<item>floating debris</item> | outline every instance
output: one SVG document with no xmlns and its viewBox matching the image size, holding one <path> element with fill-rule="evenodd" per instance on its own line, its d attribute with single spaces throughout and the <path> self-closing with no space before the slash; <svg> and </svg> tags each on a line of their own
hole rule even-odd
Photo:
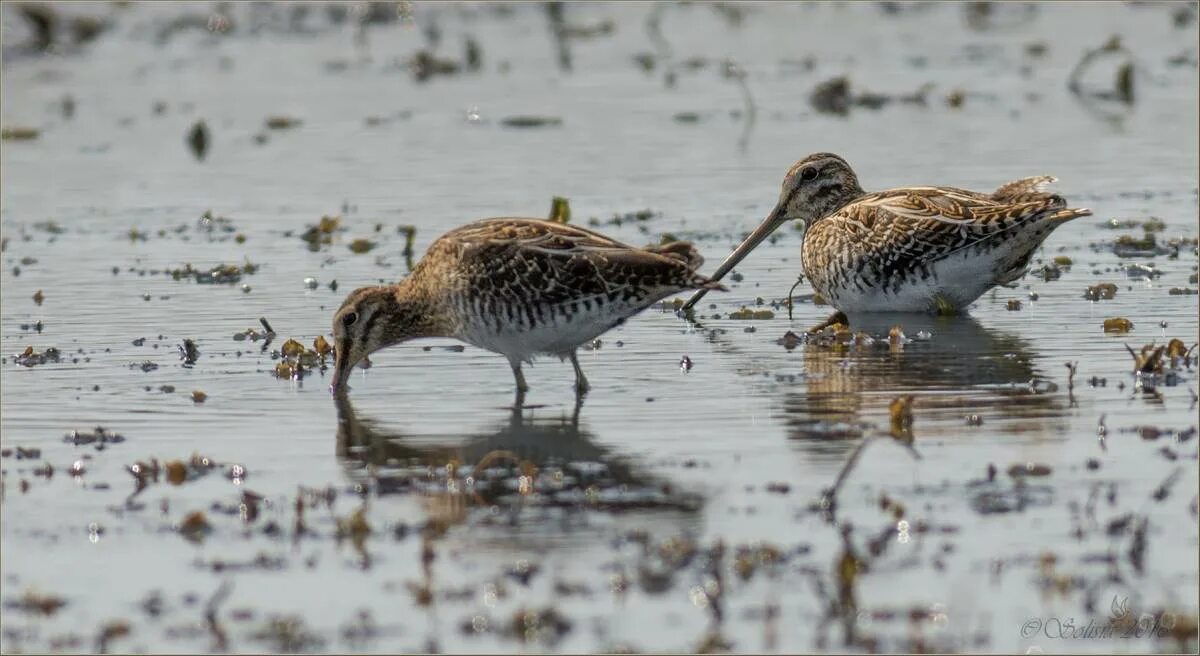
<svg viewBox="0 0 1200 656">
<path fill-rule="evenodd" d="M 346 538 L 350 539 L 354 546 L 360 553 L 364 551 L 365 540 L 372 532 L 371 526 L 366 519 L 366 507 L 361 507 L 347 518 L 336 518 L 337 530 L 336 536 L 339 541 Z"/>
<path fill-rule="evenodd" d="M 273 369 L 273 375 L 278 379 L 300 380 L 312 370 L 317 369 L 323 372 L 328 367 L 327 358 L 334 351 L 322 335 L 314 341 L 314 349 L 306 349 L 303 344 L 294 339 L 289 339 L 271 356 L 280 360 Z"/>
<path fill-rule="evenodd" d="M 547 116 L 518 115 L 506 117 L 500 120 L 500 124 L 505 127 L 520 128 L 555 127 L 560 126 L 564 123 L 562 118 Z"/>
<path fill-rule="evenodd" d="M 936 316 L 955 316 L 960 313 L 957 305 L 952 301 L 940 294 L 935 294 L 933 299 L 934 303 L 934 308 Z"/>
<path fill-rule="evenodd" d="M 465 64 L 467 71 L 476 72 L 480 70 L 482 66 L 482 50 L 477 41 L 473 37 L 467 36 L 465 42 Z"/>
<path fill-rule="evenodd" d="M 791 351 L 804 342 L 804 339 L 792 331 L 787 331 L 784 336 L 777 340 L 776 343 L 784 346 L 786 350 Z"/>
<path fill-rule="evenodd" d="M 1112 283 L 1102 283 L 1097 285 L 1089 286 L 1084 293 L 1084 298 L 1092 301 L 1105 300 L 1109 300 L 1114 298 L 1118 290 L 1117 286 Z"/>
<path fill-rule="evenodd" d="M 971 506 L 978 514 L 1002 514 L 1014 512 L 1022 512 L 1031 507 L 1046 507 L 1051 505 L 1054 499 L 1053 488 L 1043 485 L 1036 485 L 1026 482 L 1021 478 L 1019 483 L 1015 483 L 1010 489 L 987 489 L 976 494 L 971 500 Z M 994 466 L 989 466 L 990 474 Z"/>
<path fill-rule="evenodd" d="M 29 367 L 50 363 L 56 363 L 60 362 L 61 354 L 58 349 L 51 347 L 40 353 L 35 352 L 32 346 L 27 346 L 25 350 L 19 354 L 11 357 L 13 362 L 22 366 Z"/>
<path fill-rule="evenodd" d="M 303 353 L 305 349 L 303 345 L 294 339 L 288 339 L 281 347 L 280 352 L 286 357 L 295 357 Z"/>
<path fill-rule="evenodd" d="M 330 354 L 333 350 L 332 346 L 327 341 L 324 336 L 319 336 L 314 340 L 314 344 L 313 346 L 314 350 L 319 356 L 324 357 Z"/>
<path fill-rule="evenodd" d="M 202 391 L 196 390 L 192 392 L 191 397 L 192 401 L 197 404 L 201 404 L 205 402 L 207 398 L 207 394 Z"/>
<path fill-rule="evenodd" d="M 198 269 L 188 262 L 184 267 L 168 270 L 165 273 L 177 281 L 186 278 L 191 278 L 198 284 L 235 284 L 241 281 L 243 275 L 250 275 L 256 273 L 259 267 L 247 260 L 242 265 L 231 264 L 220 264 L 208 269 Z"/>
<path fill-rule="evenodd" d="M 319 651 L 325 644 L 325 640 L 306 625 L 301 617 L 292 615 L 287 616 L 273 615 L 267 621 L 264 626 L 251 634 L 251 640 L 268 643 L 271 647 L 268 651 L 280 653 L 295 653 Z"/>
<path fill-rule="evenodd" d="M 1173 340 L 1165 346 L 1156 346 L 1152 343 L 1141 348 L 1140 352 L 1135 351 L 1126 344 L 1126 349 L 1134 360 L 1134 392 L 1154 393 L 1160 383 L 1170 387 L 1178 384 L 1183 373 L 1181 367 L 1191 370 L 1193 362 L 1191 353 L 1197 346 L 1185 350 L 1183 343 L 1178 340 Z M 1189 388 L 1193 404 L 1197 401 L 1196 393 Z M 1118 386 L 1123 389 L 1123 384 Z"/>
<path fill-rule="evenodd" d="M 74 430 L 68 433 L 64 436 L 63 441 L 77 446 L 91 444 L 102 444 L 123 443 L 126 437 L 99 426 L 98 425 L 93 431 L 82 431 Z"/>
<path fill-rule="evenodd" d="M 1013 478 L 1030 477 L 1043 477 L 1052 474 L 1052 468 L 1047 465 L 1028 462 L 1023 464 L 1015 464 L 1009 467 L 1007 471 L 1008 475 Z"/>
<path fill-rule="evenodd" d="M 539 611 L 533 611 L 522 608 L 516 611 L 513 616 L 508 628 L 511 636 L 524 643 L 542 643 L 548 645 L 554 645 L 572 629 L 572 623 L 552 607 L 547 607 Z"/>
<path fill-rule="evenodd" d="M 912 404 L 915 397 L 911 395 L 903 395 L 893 399 L 889 405 L 889 412 L 891 433 L 894 438 L 911 441 L 912 437 L 911 429 L 913 421 Z"/>
<path fill-rule="evenodd" d="M 41 306 L 45 298 L 43 292 L 39 289 L 33 294 L 32 299 L 36 305 Z"/>
<path fill-rule="evenodd" d="M 161 463 L 153 457 L 148 461 L 138 461 L 131 465 L 127 465 L 126 470 L 135 478 L 138 492 L 150 483 L 159 483 L 161 479 L 172 485 L 177 486 L 206 476 L 221 466 L 210 458 L 194 453 L 187 461 L 179 460 L 172 460 Z M 227 477 L 232 478 L 236 470 L 239 478 L 244 477 L 244 469 L 239 465 L 228 466 Z"/>
<path fill-rule="evenodd" d="M 1022 308 L 1022 302 L 1018 299 L 1009 299 L 1006 304 L 1006 309 L 1009 311 L 1020 311 Z"/>
<path fill-rule="evenodd" d="M 1134 324 L 1129 320 L 1122 317 L 1117 317 L 1104 320 L 1103 325 L 1103 329 L 1105 333 L 1125 333 L 1133 330 Z"/>
<path fill-rule="evenodd" d="M 253 328 L 249 328 L 233 335 L 232 339 L 235 341 L 244 341 L 248 339 L 255 342 L 265 339 L 268 344 L 277 335 L 270 327 L 265 318 L 260 318 L 260 322 L 264 329 L 263 333 Z"/>
<path fill-rule="evenodd" d="M 566 197 L 553 196 L 552 203 L 548 219 L 550 221 L 563 224 L 569 223 L 571 216 L 569 201 Z"/>
<path fill-rule="evenodd" d="M 349 244 L 349 248 L 353 253 L 358 254 L 366 253 L 373 249 L 377 244 L 367 239 L 360 238 L 354 240 Z"/>
<path fill-rule="evenodd" d="M 1141 238 L 1130 235 L 1121 235 L 1113 242 L 1112 251 L 1117 257 L 1126 258 L 1144 258 L 1170 254 L 1175 250 L 1170 247 L 1159 245 L 1157 241 L 1156 232 L 1145 232 Z"/>
<path fill-rule="evenodd" d="M 68 603 L 62 598 L 54 595 L 42 594 L 33 591 L 29 591 L 17 599 L 7 598 L 3 604 L 6 609 L 32 614 L 47 616 L 53 615 Z"/>
<path fill-rule="evenodd" d="M 774 312 L 767 310 L 757 310 L 748 308 L 744 306 L 738 310 L 730 313 L 727 318 L 737 320 L 767 320 L 775 318 Z"/>
<path fill-rule="evenodd" d="M 693 367 L 693 362 L 689 356 L 684 355 L 681 359 L 679 364 L 680 368 L 683 373 L 688 373 Z"/>
<path fill-rule="evenodd" d="M 204 160 L 209 148 L 209 132 L 205 122 L 202 120 L 194 124 L 187 134 L 186 141 L 190 149 L 197 160 L 202 161 Z"/>
<path fill-rule="evenodd" d="M 1164 231 L 1166 227 L 1166 223 L 1159 217 L 1152 216 L 1144 220 L 1138 219 L 1121 219 L 1113 218 L 1098 225 L 1112 229 L 1134 229 L 1140 227 L 1146 232 L 1160 232 Z"/>
<path fill-rule="evenodd" d="M 1155 267 L 1153 263 L 1148 264 L 1136 263 L 1125 263 L 1120 267 L 1130 279 L 1153 279 L 1162 276 L 1163 272 Z"/>
<path fill-rule="evenodd" d="M 1031 271 L 1031 275 L 1047 282 L 1061 278 L 1063 270 L 1060 266 L 1054 263 L 1050 263 L 1042 266 Z"/>
<path fill-rule="evenodd" d="M 593 218 L 588 221 L 589 225 L 594 226 L 620 226 L 626 223 L 639 223 L 648 221 L 661 214 L 648 208 L 641 210 L 619 214 L 615 214 L 609 219 L 603 222 Z"/>
<path fill-rule="evenodd" d="M 177 486 L 182 484 L 188 480 L 188 469 L 186 464 L 181 461 L 170 461 L 164 464 L 163 469 L 167 482 Z"/>
<path fill-rule="evenodd" d="M 327 216 L 322 216 L 317 225 L 309 225 L 301 237 L 307 244 L 310 251 L 318 251 L 322 245 L 330 245 L 332 242 L 332 235 L 336 232 L 343 231 L 346 229 L 341 227 L 341 216 Z"/>
<path fill-rule="evenodd" d="M 302 124 L 301 120 L 292 117 L 284 116 L 270 116 L 265 121 L 265 127 L 272 130 L 282 130 L 295 128 Z"/>
<path fill-rule="evenodd" d="M 213 530 L 205 515 L 202 511 L 195 511 L 186 516 L 179 526 L 179 533 L 186 539 L 194 543 L 202 542 L 205 537 Z"/>
<path fill-rule="evenodd" d="M 450 59 L 439 58 L 430 51 L 422 49 L 418 51 L 411 61 L 409 67 L 418 82 L 425 82 L 437 75 L 453 75 L 460 72 L 461 67 L 458 62 Z"/>
<path fill-rule="evenodd" d="M 200 354 L 194 341 L 190 339 L 185 338 L 182 344 L 178 346 L 180 357 L 184 362 L 183 366 L 189 368 L 193 366 Z"/>
<path fill-rule="evenodd" d="M 1086 52 L 1069 75 L 1068 88 L 1072 94 L 1085 100 L 1114 100 L 1130 106 L 1134 101 L 1134 70 L 1132 53 L 1122 45 L 1119 37 L 1114 35 L 1100 47 Z M 1117 68 L 1112 86 L 1108 88 L 1086 87 L 1082 82 L 1083 75 L 1098 61 L 1113 56 L 1123 57 L 1124 61 Z"/>
<path fill-rule="evenodd" d="M 121 620 L 113 620 L 103 625 L 96 640 L 96 652 L 102 654 L 110 653 L 110 643 L 117 638 L 128 637 L 131 633 L 131 626 L 127 621 Z"/>
<path fill-rule="evenodd" d="M 412 225 L 400 225 L 397 231 L 405 235 L 405 246 L 402 254 L 406 257 L 411 258 L 414 254 L 414 247 L 416 231 L 416 227 Z"/>
<path fill-rule="evenodd" d="M 849 80 L 845 75 L 821 82 L 810 94 L 810 103 L 818 112 L 842 115 L 848 114 L 851 104 L 850 87 Z"/>
<path fill-rule="evenodd" d="M 36 140 L 40 135 L 40 130 L 35 128 L 23 127 L 4 127 L 0 132 L 0 139 L 7 141 L 25 141 Z"/>
<path fill-rule="evenodd" d="M 810 104 L 817 112 L 841 115 L 847 115 L 852 107 L 862 107 L 870 109 L 878 109 L 893 102 L 924 105 L 928 94 L 932 89 L 932 85 L 926 84 L 912 94 L 900 95 L 891 95 L 868 92 L 863 92 L 856 95 L 851 92 L 851 86 L 849 78 L 845 76 L 839 76 L 822 82 L 815 87 L 809 97 Z"/>
<path fill-rule="evenodd" d="M 40 459 L 42 454 L 41 449 L 35 448 L 29 448 L 18 446 L 13 449 L 4 449 L 0 452 L 0 456 L 5 457 L 9 457 L 15 455 L 16 459 L 20 460 L 25 459 Z"/>
</svg>

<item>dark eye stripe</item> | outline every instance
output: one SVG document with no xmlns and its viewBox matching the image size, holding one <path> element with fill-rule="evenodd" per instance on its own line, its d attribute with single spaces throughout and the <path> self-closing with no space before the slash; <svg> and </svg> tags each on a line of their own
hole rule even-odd
<svg viewBox="0 0 1200 656">
<path fill-rule="evenodd" d="M 371 332 L 376 322 L 380 317 L 380 313 L 376 312 L 367 321 L 362 331 L 363 339 L 366 340 L 370 340 Z"/>
</svg>

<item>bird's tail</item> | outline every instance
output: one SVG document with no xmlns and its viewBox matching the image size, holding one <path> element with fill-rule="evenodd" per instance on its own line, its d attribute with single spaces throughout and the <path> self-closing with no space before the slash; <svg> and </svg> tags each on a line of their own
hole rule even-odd
<svg viewBox="0 0 1200 656">
<path fill-rule="evenodd" d="M 1093 213 L 1089 208 L 1079 208 L 1075 209 L 1068 208 L 1057 211 L 1046 218 L 1056 223 L 1064 223 L 1074 219 L 1087 216 L 1091 216 Z"/>
<path fill-rule="evenodd" d="M 692 286 L 693 288 L 718 291 L 729 291 L 728 287 L 707 277 L 696 274 Z"/>
<path fill-rule="evenodd" d="M 1046 195 L 1045 187 L 1058 181 L 1054 176 L 1036 176 L 1024 178 L 1007 183 L 996 190 L 992 195 L 993 200 L 1012 202 L 1026 202 L 1036 197 Z"/>
<path fill-rule="evenodd" d="M 698 269 L 704 263 L 704 258 L 694 246 L 692 243 L 684 241 L 679 241 L 646 247 L 644 250 L 660 255 L 674 259 L 683 262 L 691 270 Z"/>
<path fill-rule="evenodd" d="M 683 263 L 692 275 L 688 288 L 721 291 L 728 291 L 727 287 L 718 282 L 696 272 L 704 264 L 704 258 L 691 242 L 678 241 L 659 245 L 647 246 L 645 250 Z"/>
</svg>

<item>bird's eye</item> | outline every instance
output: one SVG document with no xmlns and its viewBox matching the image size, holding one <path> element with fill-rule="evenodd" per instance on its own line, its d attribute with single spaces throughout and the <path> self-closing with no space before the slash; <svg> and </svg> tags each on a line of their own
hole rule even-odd
<svg viewBox="0 0 1200 656">
<path fill-rule="evenodd" d="M 805 181 L 809 181 L 814 180 L 817 176 L 817 172 L 816 168 L 811 166 L 804 168 L 801 172 L 801 180 Z"/>
<path fill-rule="evenodd" d="M 344 327 L 349 327 L 354 324 L 358 320 L 358 316 L 356 312 L 349 312 L 344 315 L 343 314 L 342 323 Z"/>
</svg>

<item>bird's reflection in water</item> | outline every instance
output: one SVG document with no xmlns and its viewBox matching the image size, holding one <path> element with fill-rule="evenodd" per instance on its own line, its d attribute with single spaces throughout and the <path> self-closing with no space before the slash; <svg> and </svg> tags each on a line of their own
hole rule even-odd
<svg viewBox="0 0 1200 656">
<path fill-rule="evenodd" d="M 577 418 L 532 421 L 515 410 L 490 431 L 461 437 L 406 435 L 359 416 L 346 396 L 336 399 L 338 415 L 337 455 L 348 475 L 375 495 L 412 494 L 421 496 L 428 519 L 425 529 L 437 536 L 460 524 L 532 526 L 554 521 L 569 529 L 576 522 L 586 523 L 588 513 L 619 513 L 636 510 L 667 511 L 674 516 L 697 516 L 704 499 L 643 472 L 629 460 L 595 443 L 593 435 L 579 426 Z"/>
<path fill-rule="evenodd" d="M 860 437 L 881 420 L 886 428 L 889 403 L 900 394 L 916 395 L 914 407 L 919 423 L 927 426 L 930 419 L 951 420 L 956 429 L 986 417 L 1020 418 L 1026 430 L 1049 430 L 1061 423 L 1069 402 L 1034 365 L 1033 344 L 1015 335 L 984 327 L 971 317 L 941 317 L 881 314 L 852 318 L 851 328 L 883 339 L 871 345 L 806 343 L 797 347 L 803 350 L 804 378 L 786 391 L 783 403 L 790 438 L 801 440 Z M 909 342 L 893 345 L 886 341 L 890 328 L 900 324 Z"/>
</svg>

